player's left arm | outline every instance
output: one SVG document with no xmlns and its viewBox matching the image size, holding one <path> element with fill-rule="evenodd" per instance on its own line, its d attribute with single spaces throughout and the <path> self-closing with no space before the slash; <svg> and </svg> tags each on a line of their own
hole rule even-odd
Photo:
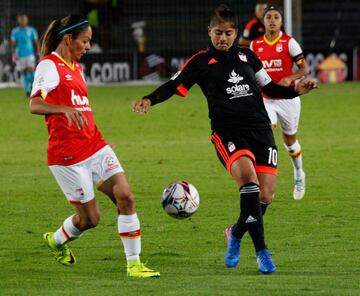
<svg viewBox="0 0 360 296">
<path fill-rule="evenodd" d="M 302 78 L 305 77 L 308 73 L 308 68 L 304 55 L 300 46 L 296 41 L 294 38 L 291 38 L 289 42 L 289 53 L 297 67 L 297 70 L 291 75 L 282 78 L 282 79 L 277 83 L 283 86 L 290 86 L 292 82 Z"/>
</svg>

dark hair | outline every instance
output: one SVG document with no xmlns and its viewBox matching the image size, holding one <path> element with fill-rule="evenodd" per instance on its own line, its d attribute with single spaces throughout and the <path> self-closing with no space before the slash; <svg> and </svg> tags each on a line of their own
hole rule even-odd
<svg viewBox="0 0 360 296">
<path fill-rule="evenodd" d="M 274 4 L 271 4 L 267 6 L 264 12 L 263 17 L 265 17 L 266 13 L 272 10 L 277 11 L 279 12 L 282 17 L 283 17 L 283 12 L 282 8 Z"/>
<path fill-rule="evenodd" d="M 71 34 L 75 40 L 79 34 L 84 31 L 89 27 L 89 23 L 86 18 L 81 15 L 70 15 L 63 18 L 52 21 L 42 36 L 40 40 L 40 57 L 46 56 L 56 49 L 62 40 L 63 36 L 66 34 Z"/>
<path fill-rule="evenodd" d="M 237 18 L 235 14 L 227 5 L 223 4 L 221 4 L 215 9 L 213 14 L 211 17 L 210 22 L 210 26 L 214 26 L 221 23 L 226 23 L 226 22 L 230 23 L 236 30 L 238 27 L 238 23 Z"/>
</svg>

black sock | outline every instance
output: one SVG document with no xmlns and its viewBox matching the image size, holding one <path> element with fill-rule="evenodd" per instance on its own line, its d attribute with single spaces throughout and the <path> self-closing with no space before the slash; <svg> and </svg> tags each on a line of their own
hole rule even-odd
<svg viewBox="0 0 360 296">
<path fill-rule="evenodd" d="M 259 195 L 260 189 L 258 185 L 254 183 L 249 183 L 244 185 L 240 189 L 240 202 L 241 214 L 238 221 L 233 230 L 233 235 L 239 238 L 239 235 L 243 234 L 248 231 L 253 241 L 256 251 L 264 250 L 266 247 L 264 239 L 264 232 L 262 215 L 262 211 L 260 205 L 259 199 Z"/>
<path fill-rule="evenodd" d="M 268 204 L 261 202 L 260 203 L 262 214 L 262 216 L 264 216 L 266 212 L 266 210 L 269 204 Z"/>
<path fill-rule="evenodd" d="M 240 216 L 238 219 L 237 223 L 235 223 L 232 227 L 232 235 L 237 238 L 240 239 L 244 236 L 247 231 L 247 226 L 246 226 L 244 218 L 242 214 L 240 214 Z M 266 210 L 269 204 L 267 204 L 260 202 L 261 209 L 262 213 L 262 216 L 264 216 L 266 212 Z"/>
</svg>

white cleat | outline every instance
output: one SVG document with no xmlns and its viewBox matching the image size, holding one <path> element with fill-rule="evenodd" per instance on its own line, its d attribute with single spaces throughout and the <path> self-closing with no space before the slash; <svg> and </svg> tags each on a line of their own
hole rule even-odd
<svg viewBox="0 0 360 296">
<path fill-rule="evenodd" d="M 305 173 L 303 173 L 300 177 L 295 179 L 295 184 L 293 194 L 293 198 L 296 200 L 300 200 L 304 197 L 305 193 Z"/>
</svg>

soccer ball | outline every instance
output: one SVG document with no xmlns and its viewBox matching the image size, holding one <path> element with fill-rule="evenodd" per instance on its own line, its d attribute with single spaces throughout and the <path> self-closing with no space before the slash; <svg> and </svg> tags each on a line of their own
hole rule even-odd
<svg viewBox="0 0 360 296">
<path fill-rule="evenodd" d="M 191 184 L 185 181 L 178 181 L 168 185 L 164 190 L 162 196 L 162 205 L 166 213 L 172 217 L 181 219 L 189 217 L 195 213 L 199 207 L 200 199 L 197 189 Z"/>
</svg>

